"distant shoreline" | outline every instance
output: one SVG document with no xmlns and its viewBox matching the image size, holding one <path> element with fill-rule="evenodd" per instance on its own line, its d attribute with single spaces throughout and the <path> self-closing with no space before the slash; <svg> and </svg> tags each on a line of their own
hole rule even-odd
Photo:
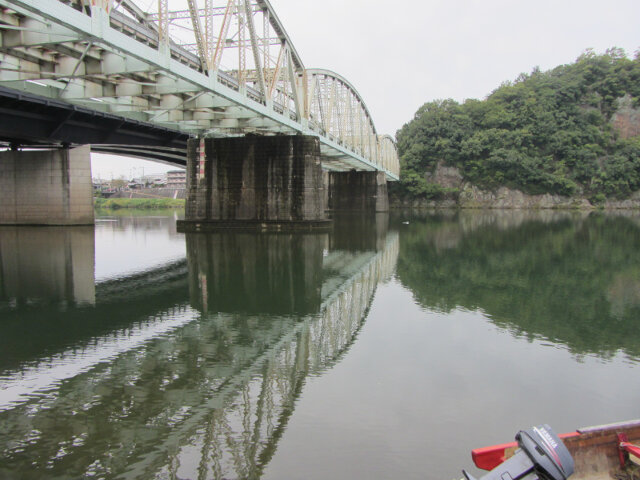
<svg viewBox="0 0 640 480">
<path fill-rule="evenodd" d="M 147 209 L 151 210 L 164 209 L 177 209 L 185 207 L 185 199 L 161 198 L 102 198 L 98 197 L 94 199 L 94 209 L 108 209 L 112 210 L 125 209 Z"/>
<path fill-rule="evenodd" d="M 597 202 L 581 196 L 566 196 L 548 193 L 533 195 L 503 186 L 495 190 L 484 190 L 468 182 L 463 184 L 453 193 L 448 194 L 445 198 L 434 199 L 420 198 L 404 198 L 391 194 L 390 199 L 390 207 L 395 208 L 446 208 L 469 209 L 515 209 L 538 210 L 640 210 L 640 191 L 636 192 L 626 199 L 607 199 Z"/>
</svg>

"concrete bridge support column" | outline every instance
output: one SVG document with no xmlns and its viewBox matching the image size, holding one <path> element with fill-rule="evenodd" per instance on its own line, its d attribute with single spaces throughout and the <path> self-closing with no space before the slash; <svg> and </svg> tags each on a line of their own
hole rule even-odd
<svg viewBox="0 0 640 480">
<path fill-rule="evenodd" d="M 236 228 L 264 230 L 309 230 L 326 228 L 331 225 L 325 214 L 326 206 L 320 159 L 319 141 L 316 137 L 299 135 L 293 136 L 250 136 L 231 138 L 206 138 L 190 140 L 188 146 L 187 173 L 187 194 L 185 218 L 178 226 L 182 231 L 195 231 L 225 228 Z"/>
<path fill-rule="evenodd" d="M 339 211 L 358 211 L 385 212 L 389 210 L 389 206 L 386 177 L 384 172 L 356 171 L 348 172 L 330 172 L 328 182 L 328 206 L 330 210 Z"/>
<path fill-rule="evenodd" d="M 90 146 L 84 146 L 80 148 L 38 151 L 10 151 L 0 152 L 0 224 L 7 225 L 89 225 L 94 223 L 93 197 L 91 177 Z"/>
</svg>

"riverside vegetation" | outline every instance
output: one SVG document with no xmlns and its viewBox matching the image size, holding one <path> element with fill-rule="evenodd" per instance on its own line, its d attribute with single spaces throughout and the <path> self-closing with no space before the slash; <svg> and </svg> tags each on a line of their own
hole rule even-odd
<svg viewBox="0 0 640 480">
<path fill-rule="evenodd" d="M 115 210 L 120 209 L 157 209 L 180 208 L 184 208 L 185 204 L 185 199 L 159 198 L 108 198 L 96 197 L 94 200 L 94 208 L 99 209 Z"/>
<path fill-rule="evenodd" d="M 427 102 L 417 112 L 412 120 L 396 133 L 401 167 L 401 180 L 390 187 L 392 198 L 398 200 L 433 199 L 438 200 L 459 198 L 462 185 L 472 185 L 488 192 L 504 187 L 531 195 L 547 194 L 586 199 L 595 206 L 611 199 L 627 199 L 640 189 L 640 53 L 640 49 L 631 60 L 622 49 L 613 48 L 600 55 L 588 50 L 573 63 L 544 72 L 537 67 L 529 74 L 521 74 L 515 81 L 503 83 L 484 100 L 469 99 L 460 104 L 452 99 Z M 454 185 L 438 181 L 436 171 L 442 167 L 454 170 L 460 181 Z"/>
</svg>

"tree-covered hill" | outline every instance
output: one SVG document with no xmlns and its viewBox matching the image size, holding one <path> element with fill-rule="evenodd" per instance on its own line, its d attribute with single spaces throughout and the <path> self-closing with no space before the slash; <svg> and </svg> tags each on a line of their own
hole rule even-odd
<svg viewBox="0 0 640 480">
<path fill-rule="evenodd" d="M 588 50 L 572 64 L 560 66 L 545 73 L 536 68 L 529 74 L 522 74 L 513 82 L 505 82 L 484 100 L 467 100 L 461 104 L 449 99 L 426 103 L 416 113 L 414 119 L 397 132 L 397 139 L 401 165 L 401 181 L 392 188 L 392 193 L 402 198 L 441 198 L 447 194 L 455 196 L 456 191 L 428 181 L 438 163 L 458 168 L 465 180 L 490 191 L 505 186 L 533 194 L 546 193 L 585 197 L 596 203 L 612 198 L 626 198 L 640 188 L 640 115 L 640 50 L 632 60 L 620 49 L 614 48 L 601 55 Z M 626 117 L 620 114 L 624 111 L 632 113 Z"/>
</svg>

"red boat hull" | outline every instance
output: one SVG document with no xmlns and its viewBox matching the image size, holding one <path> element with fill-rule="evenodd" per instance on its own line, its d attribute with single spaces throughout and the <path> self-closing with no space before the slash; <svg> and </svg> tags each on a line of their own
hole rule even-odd
<svg viewBox="0 0 640 480">
<path fill-rule="evenodd" d="M 582 428 L 574 432 L 559 435 L 574 459 L 575 465 L 575 472 L 571 480 L 588 479 L 601 479 L 612 478 L 615 473 L 620 471 L 620 456 L 622 451 L 623 459 L 625 454 L 620 448 L 620 434 L 626 435 L 628 441 L 632 446 L 640 441 L 640 420 L 601 426 Z M 472 458 L 477 467 L 486 470 L 491 470 L 513 455 L 517 447 L 517 442 L 513 442 L 481 448 L 472 451 Z M 633 449 L 626 450 L 633 455 Z"/>
</svg>

